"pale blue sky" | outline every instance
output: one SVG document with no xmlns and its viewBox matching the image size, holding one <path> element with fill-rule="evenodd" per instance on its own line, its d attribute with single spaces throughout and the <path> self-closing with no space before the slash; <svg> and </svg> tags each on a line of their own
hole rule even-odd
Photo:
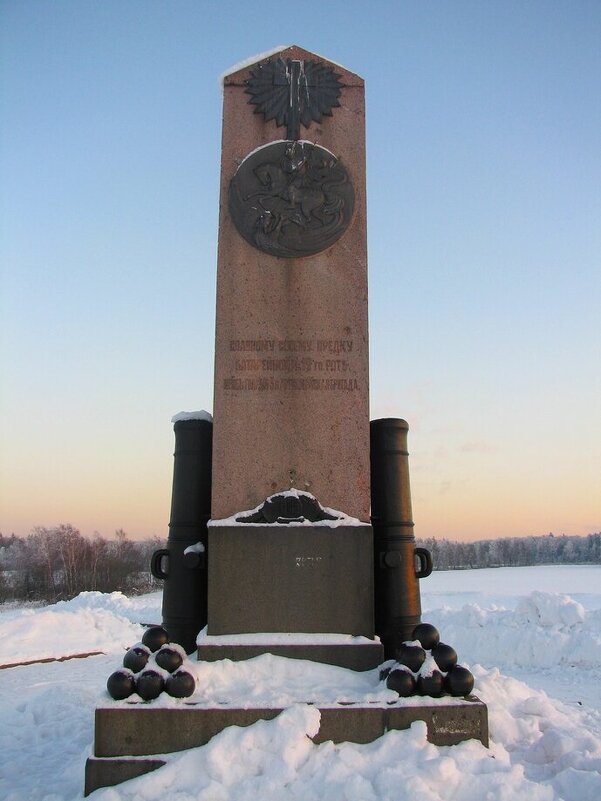
<svg viewBox="0 0 601 801">
<path fill-rule="evenodd" d="M 26 533 L 32 525 L 71 522 L 87 533 L 123 527 L 136 536 L 164 533 L 168 522 L 173 440 L 170 416 L 181 409 L 212 408 L 213 334 L 221 115 L 219 75 L 232 64 L 280 44 L 296 44 L 343 64 L 366 80 L 372 416 L 403 416 L 409 421 L 416 534 L 456 537 L 588 532 L 601 529 L 601 335 L 601 3 L 597 2 L 263 2 L 84 0 L 35 2 L 1 0 L 0 5 L 0 215 L 2 369 L 0 531 Z"/>
</svg>

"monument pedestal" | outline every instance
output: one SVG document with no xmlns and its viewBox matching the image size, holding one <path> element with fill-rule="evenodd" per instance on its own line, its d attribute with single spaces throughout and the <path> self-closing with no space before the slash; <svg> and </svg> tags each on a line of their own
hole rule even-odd
<svg viewBox="0 0 601 801">
<path fill-rule="evenodd" d="M 212 520 L 209 524 L 208 561 L 208 635 L 232 635 L 263 632 L 343 634 L 374 639 L 373 544 L 372 527 L 367 524 L 331 526 L 323 524 L 250 524 L 224 525 Z"/>
<path fill-rule="evenodd" d="M 374 638 L 373 587 L 373 536 L 369 524 L 331 525 L 331 521 L 278 524 L 234 523 L 211 521 L 209 525 L 208 626 L 198 639 L 198 659 L 207 661 L 248 659 L 265 653 L 325 663 L 358 670 L 373 669 L 384 661 L 383 646 Z"/>
</svg>

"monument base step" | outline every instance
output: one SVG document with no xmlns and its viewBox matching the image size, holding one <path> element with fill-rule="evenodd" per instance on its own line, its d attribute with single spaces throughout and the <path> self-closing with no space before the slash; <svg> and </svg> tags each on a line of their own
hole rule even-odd
<svg viewBox="0 0 601 801">
<path fill-rule="evenodd" d="M 87 796 L 95 790 L 104 787 L 113 786 L 153 771 L 166 764 L 166 760 L 145 758 L 112 758 L 106 759 L 93 757 L 89 757 L 86 762 L 84 795 Z"/>
<path fill-rule="evenodd" d="M 165 762 L 163 755 L 204 745 L 214 736 L 230 725 L 248 726 L 260 720 L 269 720 L 280 714 L 283 708 L 255 707 L 239 708 L 225 705 L 206 707 L 191 703 L 185 703 L 175 709 L 142 704 L 96 708 L 94 756 L 86 764 L 86 795 L 99 787 L 112 785 L 155 769 Z M 391 704 L 350 703 L 319 706 L 321 717 L 320 729 L 313 739 L 316 744 L 327 741 L 365 743 L 372 742 L 389 730 L 409 728 L 414 721 L 422 720 L 426 723 L 428 740 L 435 745 L 452 745 L 468 739 L 476 739 L 488 747 L 488 730 L 487 707 L 475 696 L 457 699 L 447 697 L 440 699 L 423 698 L 401 699 Z M 153 759 L 154 754 L 162 757 Z"/>
<path fill-rule="evenodd" d="M 208 642 L 198 644 L 198 660 L 212 662 L 223 659 L 242 661 L 267 653 L 288 658 L 301 659 L 347 668 L 357 671 L 364 671 L 376 668 L 384 661 L 384 649 L 379 641 L 363 642 L 359 644 L 321 643 L 308 643 L 256 642 L 234 643 L 230 642 L 216 643 L 217 637 L 207 637 Z"/>
</svg>

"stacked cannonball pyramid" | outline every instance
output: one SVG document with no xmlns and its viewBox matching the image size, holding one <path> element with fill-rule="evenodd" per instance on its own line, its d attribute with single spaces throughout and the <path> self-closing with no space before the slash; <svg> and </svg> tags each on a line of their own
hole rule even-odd
<svg viewBox="0 0 601 801">
<path fill-rule="evenodd" d="M 386 686 L 403 697 L 415 695 L 438 697 L 446 693 L 455 696 L 466 696 L 473 690 L 474 677 L 467 668 L 457 665 L 457 653 L 451 646 L 441 642 L 439 632 L 432 624 L 421 623 L 413 630 L 412 640 L 402 643 L 396 652 L 396 663 L 390 667 L 383 668 L 379 677 L 386 680 Z"/>
<path fill-rule="evenodd" d="M 195 690 L 196 682 L 193 675 L 182 667 L 187 655 L 179 645 L 170 643 L 167 632 L 160 626 L 152 626 L 147 629 L 142 638 L 142 642 L 129 648 L 123 659 L 123 668 L 113 672 L 107 681 L 107 690 L 114 700 L 123 700 L 136 693 L 145 701 L 154 700 L 165 690 L 171 697 L 182 698 L 191 696 Z"/>
</svg>

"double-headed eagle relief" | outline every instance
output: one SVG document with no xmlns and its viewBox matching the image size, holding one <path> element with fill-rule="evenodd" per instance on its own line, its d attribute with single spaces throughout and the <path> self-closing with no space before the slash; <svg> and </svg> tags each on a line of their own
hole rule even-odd
<svg viewBox="0 0 601 801">
<path fill-rule="evenodd" d="M 300 124 L 308 128 L 313 121 L 321 122 L 323 115 L 332 116 L 332 108 L 340 106 L 338 100 L 342 90 L 339 75 L 321 62 L 278 58 L 261 65 L 251 71 L 251 76 L 246 82 L 248 86 L 246 92 L 251 95 L 250 103 L 256 106 L 255 113 L 262 113 L 267 121 L 274 119 L 278 127 L 287 126 L 287 139 L 296 140 L 300 138 Z"/>
<path fill-rule="evenodd" d="M 339 75 L 320 61 L 279 59 L 265 63 L 252 70 L 246 91 L 251 97 L 249 103 L 255 106 L 255 113 L 262 113 L 267 121 L 274 120 L 277 126 L 286 126 L 288 139 L 269 144 L 252 152 L 242 162 L 231 181 L 229 191 L 229 209 L 237 230 L 250 244 L 269 255 L 287 258 L 309 256 L 321 252 L 335 243 L 348 227 L 354 210 L 354 190 L 346 170 L 338 158 L 324 147 L 300 139 L 300 126 L 308 128 L 312 122 L 321 122 L 323 116 L 331 116 L 342 91 Z"/>
</svg>

